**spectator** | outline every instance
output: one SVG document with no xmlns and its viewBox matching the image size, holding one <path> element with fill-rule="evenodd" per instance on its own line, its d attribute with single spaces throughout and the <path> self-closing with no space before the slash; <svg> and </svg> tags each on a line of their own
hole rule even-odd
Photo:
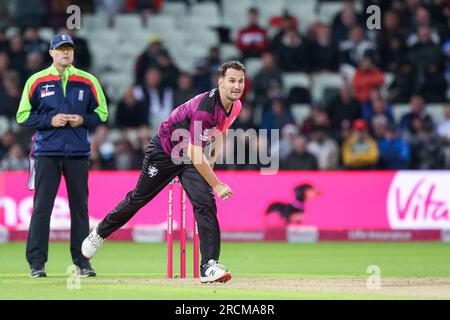
<svg viewBox="0 0 450 320">
<path fill-rule="evenodd" d="M 309 64 L 308 58 L 306 40 L 298 34 L 295 29 L 288 29 L 285 33 L 282 39 L 281 43 L 278 47 L 276 53 L 277 60 L 277 64 L 283 71 L 288 72 L 293 72 L 308 71 L 310 67 L 310 62 Z"/>
<path fill-rule="evenodd" d="M 248 25 L 244 28 L 239 31 L 237 38 L 237 46 L 240 51 L 242 55 L 242 59 L 245 60 L 250 57 L 260 57 L 262 53 L 269 49 L 269 41 L 267 31 L 259 25 L 259 11 L 255 8 L 250 8 L 248 12 Z"/>
<path fill-rule="evenodd" d="M 122 138 L 115 142 L 114 157 L 114 168 L 117 170 L 136 170 L 140 169 L 140 163 L 138 163 L 138 159 L 132 146 L 129 140 L 125 138 Z"/>
<path fill-rule="evenodd" d="M 265 105 L 269 103 L 270 98 L 280 93 L 283 87 L 283 84 L 281 72 L 277 69 L 276 64 L 274 57 L 272 53 L 267 52 L 262 54 L 261 59 L 261 68 L 254 78 L 253 84 L 254 88 L 254 97 L 255 105 L 258 107 Z"/>
<path fill-rule="evenodd" d="M 418 118 L 417 121 L 417 133 L 415 138 L 411 140 L 410 144 L 411 148 L 412 169 L 426 170 L 443 169 L 445 164 L 445 155 L 443 149 L 443 144 L 438 135 L 434 132 L 432 123 L 429 122 L 424 119 Z"/>
<path fill-rule="evenodd" d="M 199 94 L 203 92 L 211 90 L 213 87 L 213 83 L 211 80 L 211 75 L 210 70 L 208 66 L 208 62 L 205 58 L 201 58 L 196 61 L 195 66 L 196 70 L 194 75 L 193 76 L 193 81 L 194 87 L 196 94 Z"/>
<path fill-rule="evenodd" d="M 42 26 L 47 12 L 46 7 L 42 0 L 16 0 L 10 2 L 9 9 L 9 13 L 14 25 L 22 29 L 27 27 L 34 26 Z"/>
<path fill-rule="evenodd" d="M 293 29 L 297 30 L 298 22 L 296 18 L 292 16 L 287 12 L 286 11 L 280 19 L 279 18 L 279 23 L 274 22 L 276 21 L 271 21 L 270 25 L 272 25 L 272 23 L 277 23 L 276 27 L 280 28 L 280 29 L 274 36 L 270 43 L 270 51 L 272 52 L 276 52 L 281 44 L 284 36 L 288 30 Z"/>
<path fill-rule="evenodd" d="M 372 118 L 377 115 L 384 115 L 388 120 L 389 124 L 394 125 L 395 121 L 392 109 L 392 105 L 382 96 L 379 90 L 373 90 L 370 95 L 370 99 L 362 105 L 363 109 L 362 116 L 363 114 L 363 119 L 370 123 Z"/>
<path fill-rule="evenodd" d="M 389 92 L 390 98 L 394 103 L 406 103 L 411 99 L 412 93 L 418 90 L 416 71 L 411 63 L 407 62 L 402 62 L 398 67 L 395 76 L 394 80 L 389 88 Z"/>
<path fill-rule="evenodd" d="M 168 54 L 168 52 L 163 45 L 161 37 L 157 35 L 149 37 L 149 44 L 146 50 L 140 55 L 138 57 L 135 64 L 135 80 L 137 84 L 142 84 L 144 81 L 144 76 L 148 68 L 157 65 L 157 58 L 159 54 L 163 53 Z"/>
<path fill-rule="evenodd" d="M 0 53 L 4 52 L 8 52 L 9 48 L 9 41 L 6 34 L 8 28 L 5 26 L 0 24 Z"/>
<path fill-rule="evenodd" d="M 439 68 L 437 64 L 432 63 L 428 65 L 425 74 L 425 78 L 420 91 L 424 97 L 427 102 L 434 103 L 442 102 L 446 100 L 446 94 L 448 85 L 444 75 Z"/>
<path fill-rule="evenodd" d="M 82 38 L 77 35 L 77 29 L 66 29 L 66 33 L 73 38 L 75 49 L 75 53 L 74 51 L 75 56 L 74 63 L 83 69 L 89 71 L 91 67 L 92 63 L 92 58 L 88 43 L 85 39 Z"/>
<path fill-rule="evenodd" d="M 281 130 L 281 139 L 279 144 L 272 143 L 272 154 L 278 153 L 280 160 L 284 161 L 291 152 L 293 148 L 293 142 L 295 138 L 299 135 L 299 130 L 297 126 L 293 124 L 286 124 Z"/>
<path fill-rule="evenodd" d="M 402 138 L 398 136 L 395 126 L 389 124 L 385 129 L 382 136 L 378 141 L 379 157 L 379 169 L 388 170 L 394 170 L 409 169 L 410 150 L 408 145 Z"/>
<path fill-rule="evenodd" d="M 211 47 L 206 58 L 207 62 L 208 62 L 208 66 L 211 72 L 212 73 L 216 71 L 219 67 L 221 63 L 220 52 L 220 51 L 219 47 L 215 46 L 214 46 L 212 47 Z"/>
<path fill-rule="evenodd" d="M 26 59 L 26 64 L 24 68 L 21 78 L 22 83 L 32 75 L 45 67 L 44 64 L 44 58 L 42 54 L 38 52 L 31 52 L 27 54 Z"/>
<path fill-rule="evenodd" d="M 24 171 L 29 169 L 29 162 L 28 158 L 24 154 L 22 147 L 18 144 L 13 144 L 10 149 L 6 157 L 1 161 L 0 166 L 0 171 Z"/>
<path fill-rule="evenodd" d="M 145 74 L 145 85 L 136 87 L 135 93 L 137 100 L 143 102 L 145 105 L 145 118 L 153 129 L 158 128 L 162 120 L 168 117 L 173 109 L 173 91 L 170 87 L 161 87 L 161 73 L 157 67 L 150 67 Z"/>
<path fill-rule="evenodd" d="M 295 123 L 295 122 L 291 113 L 290 110 L 286 109 L 285 103 L 285 99 L 280 96 L 273 98 L 271 102 L 270 109 L 266 111 L 263 115 L 260 127 L 269 131 L 268 133 L 270 137 L 270 131 L 273 129 L 280 129 L 284 126 L 289 123 Z"/>
<path fill-rule="evenodd" d="M 372 91 L 379 88 L 384 82 L 383 76 L 383 72 L 373 64 L 372 59 L 367 56 L 362 59 L 356 72 L 353 79 L 353 85 L 355 89 L 355 95 L 357 100 L 361 103 L 366 102 L 369 98 Z"/>
<path fill-rule="evenodd" d="M 395 72 L 402 61 L 406 53 L 405 35 L 406 33 L 400 24 L 399 16 L 392 10 L 385 12 L 383 19 L 383 32 L 377 33 L 377 46 L 380 58 L 380 66 L 384 71 Z"/>
<path fill-rule="evenodd" d="M 7 155 L 10 150 L 12 145 L 16 144 L 16 138 L 14 132 L 10 130 L 8 130 L 1 136 L 0 137 L 0 160 L 4 158 Z"/>
<path fill-rule="evenodd" d="M 362 24 L 362 17 L 355 12 L 353 5 L 353 1 L 342 1 L 342 8 L 336 15 L 333 19 L 332 28 L 333 32 L 332 33 L 332 38 L 338 43 L 344 42 L 348 37 L 350 30 L 354 27 Z"/>
<path fill-rule="evenodd" d="M 432 41 L 437 44 L 441 43 L 438 31 L 434 27 L 430 19 L 429 12 L 423 7 L 419 7 L 415 12 L 414 21 L 414 25 L 409 28 L 411 33 L 406 42 L 411 46 L 415 44 L 418 40 L 418 31 L 421 27 L 425 27 L 430 29 L 431 37 Z"/>
<path fill-rule="evenodd" d="M 327 25 L 323 23 L 318 23 L 314 29 L 314 37 L 310 43 L 308 48 L 310 63 L 310 71 L 314 72 L 321 71 L 325 71 L 336 72 L 338 69 L 338 60 L 339 52 L 338 45 L 335 41 L 331 36 L 331 28 Z"/>
<path fill-rule="evenodd" d="M 114 168 L 113 161 L 115 147 L 109 135 L 108 125 L 99 125 L 95 130 L 91 138 L 91 154 L 90 158 L 91 162 L 91 169 L 96 170 L 111 170 Z"/>
<path fill-rule="evenodd" d="M 136 128 L 142 125 L 147 124 L 146 111 L 145 112 L 146 106 L 143 101 L 138 101 L 135 96 L 134 88 L 130 87 L 126 92 L 122 100 L 119 102 L 116 114 L 116 119 L 115 123 L 118 128 Z"/>
<path fill-rule="evenodd" d="M 438 123 L 437 128 L 437 133 L 444 145 L 445 161 L 445 167 L 446 169 L 450 168 L 450 102 L 447 102 L 444 107 L 444 110 L 443 119 Z"/>
<path fill-rule="evenodd" d="M 370 41 L 365 39 L 364 34 L 362 27 L 358 26 L 353 26 L 350 31 L 350 39 L 347 40 L 340 43 L 339 48 L 340 53 L 339 56 L 339 60 L 340 68 L 348 68 L 353 71 L 360 63 L 364 56 L 373 55 L 375 48 L 375 44 Z"/>
<path fill-rule="evenodd" d="M 44 57 L 48 57 L 49 44 L 40 37 L 39 32 L 39 28 L 35 27 L 30 27 L 25 30 L 23 38 L 24 40 L 24 46 L 23 44 L 24 51 L 28 54 L 34 52 L 39 54 Z M 50 58 L 46 59 L 44 58 L 46 64 L 50 64 L 51 60 Z"/>
<path fill-rule="evenodd" d="M 177 81 L 177 87 L 174 92 L 174 108 L 178 107 L 179 106 L 192 98 L 196 95 L 196 91 L 193 86 L 193 80 L 190 74 L 183 72 L 179 74 Z"/>
<path fill-rule="evenodd" d="M 426 67 L 431 64 L 441 64 L 441 51 L 439 45 L 432 40 L 431 35 L 431 31 L 429 27 L 425 26 L 420 26 L 418 30 L 418 40 L 415 44 L 410 47 L 409 54 L 409 59 L 412 63 L 419 74 L 419 76 L 423 77 L 425 73 Z"/>
<path fill-rule="evenodd" d="M 348 126 L 352 123 L 357 119 L 361 117 L 361 108 L 358 102 L 354 98 L 353 89 L 351 85 L 343 85 L 340 89 L 340 94 L 331 101 L 327 108 L 327 113 L 330 120 L 330 126 L 331 132 L 333 137 L 338 138 L 341 130 L 344 126 Z"/>
<path fill-rule="evenodd" d="M 307 139 L 303 136 L 296 136 L 293 140 L 293 147 L 291 153 L 287 156 L 285 160 L 281 162 L 281 169 L 290 170 L 318 170 L 318 165 L 316 157 L 311 153 L 307 151 Z"/>
<path fill-rule="evenodd" d="M 67 12 L 67 8 L 72 5 L 74 1 L 70 0 L 61 0 L 57 1 L 51 0 L 43 0 L 46 5 L 47 17 L 46 22 L 46 26 L 57 30 L 65 27 L 68 16 Z M 81 12 L 85 13 L 84 11 Z"/>
<path fill-rule="evenodd" d="M 312 127 L 311 140 L 308 144 L 307 150 L 315 156 L 318 161 L 318 165 L 320 170 L 333 170 L 338 168 L 339 162 L 339 147 L 333 139 L 329 138 L 327 133 L 328 129 L 326 126 L 320 125 Z"/>
<path fill-rule="evenodd" d="M 312 134 L 312 129 L 317 126 L 323 126 L 329 129 L 330 127 L 330 120 L 327 113 L 322 109 L 320 105 L 313 103 L 310 107 L 310 112 L 308 116 L 303 122 L 301 128 L 301 134 L 308 135 Z"/>
<path fill-rule="evenodd" d="M 374 116 L 373 116 L 370 122 L 371 129 L 371 133 L 374 139 L 375 138 L 378 142 L 378 140 L 383 139 L 388 126 L 389 126 L 389 121 L 387 117 L 383 114 L 378 114 Z"/>
<path fill-rule="evenodd" d="M 450 87 L 450 37 L 449 35 L 449 40 L 447 40 L 442 49 L 443 54 L 445 58 L 445 62 L 446 68 L 445 73 L 447 82 Z M 450 23 L 450 16 L 449 18 L 449 25 Z"/>
<path fill-rule="evenodd" d="M 17 72 L 13 71 L 7 71 L 1 80 L 0 85 L 0 99 L 1 103 L 0 110 L 0 116 L 4 116 L 11 120 L 15 118 L 15 115 L 19 105 L 21 92 L 19 88 L 20 84 L 20 78 Z"/>
<path fill-rule="evenodd" d="M 20 35 L 18 34 L 14 34 L 10 40 L 10 47 L 9 51 L 10 65 L 11 68 L 18 71 L 19 73 L 23 74 L 24 67 L 26 63 L 26 53 L 24 50 L 23 45 L 23 41 Z"/>
<path fill-rule="evenodd" d="M 253 108 L 250 104 L 246 103 L 245 103 L 238 117 L 233 123 L 231 127 L 231 128 L 236 129 L 241 129 L 245 131 L 252 129 L 257 130 L 258 128 L 254 122 L 253 115 L 254 117 Z"/>
<path fill-rule="evenodd" d="M 420 6 L 421 4 L 421 0 L 408 0 L 406 1 L 396 1 L 395 6 L 396 4 L 396 10 L 399 12 L 402 25 L 409 29 L 413 29 L 414 27 L 414 21 L 415 13 Z"/>
<path fill-rule="evenodd" d="M 166 53 L 160 53 L 157 57 L 157 64 L 162 76 L 161 82 L 161 86 L 166 87 L 174 89 L 177 87 L 177 79 L 180 72 L 173 62 L 170 56 Z"/>
<path fill-rule="evenodd" d="M 426 112 L 425 107 L 425 103 L 422 95 L 416 94 L 411 97 L 410 104 L 410 110 L 407 114 L 403 115 L 400 121 L 400 128 L 404 137 L 406 141 L 411 142 L 418 133 L 419 129 L 423 122 L 433 126 L 433 121 L 430 115 Z"/>
<path fill-rule="evenodd" d="M 374 169 L 378 161 L 379 155 L 378 147 L 376 142 L 368 133 L 367 123 L 362 119 L 358 119 L 353 123 L 351 135 L 344 141 L 342 149 L 343 161 L 345 168 L 350 169 L 365 170 Z"/>
</svg>

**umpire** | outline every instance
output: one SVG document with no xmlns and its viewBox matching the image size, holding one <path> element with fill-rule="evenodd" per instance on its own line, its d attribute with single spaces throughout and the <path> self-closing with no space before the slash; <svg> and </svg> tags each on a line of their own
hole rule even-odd
<svg viewBox="0 0 450 320">
<path fill-rule="evenodd" d="M 26 257 L 31 269 L 31 277 L 46 277 L 45 264 L 48 258 L 48 249 L 51 214 L 61 178 L 62 173 L 66 181 L 71 217 L 71 227 L 70 248 L 73 262 L 77 267 L 81 276 L 88 277 L 97 275 L 88 260 L 81 255 L 81 245 L 83 240 L 89 233 L 88 200 L 88 175 L 90 147 L 89 129 L 106 122 L 108 115 L 106 99 L 97 79 L 90 74 L 76 68 L 72 65 L 74 57 L 74 44 L 70 35 L 58 34 L 51 40 L 49 53 L 54 62 L 50 67 L 32 75 L 26 82 L 16 117 L 18 123 L 24 126 L 36 129 L 34 150 L 35 164 L 35 187 L 34 204 L 27 241 Z"/>
</svg>

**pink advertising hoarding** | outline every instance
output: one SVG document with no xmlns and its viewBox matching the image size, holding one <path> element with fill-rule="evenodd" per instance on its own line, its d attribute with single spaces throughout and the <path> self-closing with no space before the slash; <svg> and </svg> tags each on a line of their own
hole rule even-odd
<svg viewBox="0 0 450 320">
<path fill-rule="evenodd" d="M 275 175 L 260 175 L 258 171 L 225 171 L 217 173 L 219 177 L 234 190 L 233 199 L 226 201 L 217 200 L 219 220 L 223 232 L 234 231 L 250 232 L 263 230 L 269 225 L 283 223 L 281 216 L 276 212 L 267 217 L 265 213 L 269 205 L 274 202 L 289 204 L 296 202 L 294 188 L 305 183 L 311 184 L 320 194 L 305 203 L 302 226 L 309 226 L 322 230 L 391 230 L 431 230 L 450 229 L 450 219 L 448 210 L 450 203 L 450 173 L 441 171 L 417 172 L 404 171 L 400 172 L 308 172 L 298 171 L 280 172 Z M 0 226 L 9 230 L 27 230 L 31 215 L 33 202 L 33 193 L 26 189 L 27 174 L 23 172 L 0 172 Z M 134 186 L 138 177 L 138 172 L 91 172 L 89 183 L 90 192 L 89 201 L 89 208 L 92 226 L 99 222 Z M 167 205 L 167 194 L 165 189 L 150 203 L 141 210 L 124 228 L 132 229 L 147 226 L 165 228 Z M 51 225 L 52 230 L 63 230 L 70 228 L 70 211 L 63 179 L 55 204 Z M 178 203 L 179 193 L 177 189 L 175 198 Z"/>
</svg>

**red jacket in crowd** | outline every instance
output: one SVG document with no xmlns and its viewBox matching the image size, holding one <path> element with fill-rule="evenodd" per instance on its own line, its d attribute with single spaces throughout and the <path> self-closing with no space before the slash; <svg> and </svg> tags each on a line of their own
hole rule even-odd
<svg viewBox="0 0 450 320">
<path fill-rule="evenodd" d="M 237 39 L 237 47 L 244 53 L 252 51 L 256 51 L 263 52 L 269 49 L 269 41 L 267 33 L 265 29 L 257 25 L 252 25 L 240 30 Z"/>
<path fill-rule="evenodd" d="M 363 102 L 368 100 L 372 91 L 373 90 L 378 88 L 384 83 L 383 73 L 380 69 L 374 68 L 371 70 L 363 70 L 359 68 L 356 72 L 353 78 L 353 87 L 354 85 L 356 99 L 360 102 Z"/>
</svg>

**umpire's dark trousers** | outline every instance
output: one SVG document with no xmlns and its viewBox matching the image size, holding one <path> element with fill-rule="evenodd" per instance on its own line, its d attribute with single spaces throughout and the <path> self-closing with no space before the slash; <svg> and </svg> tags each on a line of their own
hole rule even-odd
<svg viewBox="0 0 450 320">
<path fill-rule="evenodd" d="M 27 260 L 31 267 L 43 267 L 48 258 L 49 235 L 51 214 L 62 175 L 64 175 L 66 181 L 71 217 L 71 230 L 70 247 L 73 263 L 81 268 L 90 266 L 88 259 L 84 258 L 81 252 L 81 247 L 82 241 L 89 235 L 88 198 L 88 177 L 89 161 L 87 157 L 67 157 L 45 156 L 37 156 L 35 160 L 35 171 L 36 169 L 34 204 L 29 230 L 27 242 L 26 255 Z"/>
<path fill-rule="evenodd" d="M 98 227 L 98 233 L 102 238 L 106 238 L 130 220 L 136 213 L 141 208 L 151 200 L 169 183 L 170 183 L 177 175 L 193 207 L 195 217 L 197 221 L 200 242 L 201 260 L 201 265 L 205 264 L 211 259 L 218 260 L 220 252 L 220 230 L 217 215 L 217 210 L 213 190 L 195 168 L 192 164 L 174 164 L 169 156 L 163 151 L 159 136 L 155 136 L 152 140 L 147 150 L 144 160 L 141 173 L 135 189 L 128 193 L 125 199 L 120 202 L 100 223 Z"/>
</svg>

